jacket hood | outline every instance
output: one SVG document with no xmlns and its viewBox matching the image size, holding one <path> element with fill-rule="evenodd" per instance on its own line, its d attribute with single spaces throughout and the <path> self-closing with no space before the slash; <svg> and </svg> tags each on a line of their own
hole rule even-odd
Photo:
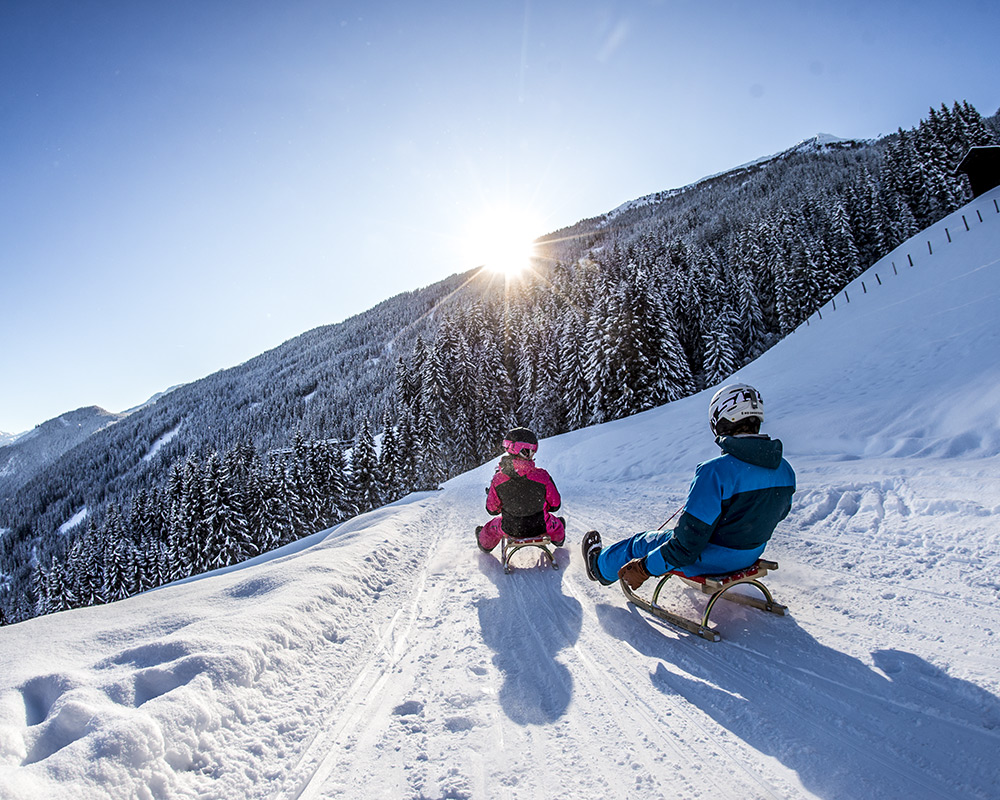
<svg viewBox="0 0 1000 800">
<path fill-rule="evenodd" d="M 515 474 L 525 477 L 534 470 L 536 466 L 533 460 L 509 455 L 506 455 L 501 458 L 497 469 L 511 477 Z"/>
<path fill-rule="evenodd" d="M 783 447 L 780 440 L 773 440 L 765 435 L 746 435 L 742 436 L 722 436 L 717 439 L 717 443 L 724 453 L 731 455 L 744 462 L 769 469 L 778 469 L 782 459 Z"/>
</svg>

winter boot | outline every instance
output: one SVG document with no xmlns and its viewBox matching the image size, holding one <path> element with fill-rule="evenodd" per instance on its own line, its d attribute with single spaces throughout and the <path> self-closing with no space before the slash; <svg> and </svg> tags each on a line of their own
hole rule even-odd
<svg viewBox="0 0 1000 800">
<path fill-rule="evenodd" d="M 480 525 L 475 527 L 475 532 L 477 545 L 482 552 L 487 553 L 491 553 L 493 548 L 487 548 L 483 546 L 479 538 L 479 535 L 484 526 Z"/>
<path fill-rule="evenodd" d="M 600 583 L 605 586 L 610 585 L 615 582 L 604 579 L 599 570 L 597 564 L 597 559 L 602 549 L 601 537 L 597 531 L 589 531 L 585 535 L 582 541 L 582 550 L 586 571 L 589 579 Z"/>
</svg>

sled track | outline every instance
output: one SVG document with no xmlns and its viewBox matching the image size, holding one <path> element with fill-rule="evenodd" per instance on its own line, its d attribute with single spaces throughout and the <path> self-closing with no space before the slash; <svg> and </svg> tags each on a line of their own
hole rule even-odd
<svg viewBox="0 0 1000 800">
<path fill-rule="evenodd" d="M 941 781 L 924 771 L 915 777 L 912 764 L 904 762 L 897 758 L 888 758 L 875 749 L 867 747 L 833 725 L 828 723 L 823 726 L 823 732 L 840 746 L 874 762 L 898 779 L 897 786 L 910 786 L 914 797 L 924 796 L 929 788 L 933 789 L 936 796 L 945 797 L 954 795 L 955 787 Z M 835 695 L 816 691 L 817 680 L 864 698 L 874 706 L 894 705 L 910 710 L 885 698 L 830 679 L 809 670 L 801 669 L 761 652 L 736 644 L 730 643 L 744 654 L 751 655 L 756 663 L 758 659 L 766 660 L 783 668 L 782 678 L 795 680 L 803 690 L 811 690 L 817 706 L 830 710 L 829 719 L 837 719 L 837 710 L 843 701 Z M 719 672 L 726 673 L 734 686 L 740 686 L 749 681 L 749 664 L 746 670 L 740 669 L 721 659 L 716 665 Z M 802 710 L 787 698 L 791 693 L 772 692 L 770 702 L 782 709 L 790 719 Z M 955 720 L 946 720 L 954 725 Z"/>
<path fill-rule="evenodd" d="M 275 795 L 275 800 L 296 800 L 313 797 L 330 773 L 339 754 L 336 745 L 363 724 L 366 710 L 380 693 L 404 651 L 415 622 L 426 585 L 427 570 L 422 568 L 408 608 L 397 610 L 381 632 L 373 655 L 362 665 L 350 686 L 327 703 L 317 721 L 318 729 L 303 751 L 301 756 L 284 781 L 284 787 Z M 433 552 L 440 538 L 438 533 L 426 552 Z M 405 617 L 404 628 L 396 635 L 397 624 Z"/>
<path fill-rule="evenodd" d="M 703 754 L 687 741 L 689 737 L 668 735 L 670 731 L 693 729 L 699 731 L 705 739 L 716 743 L 716 749 L 726 756 L 733 774 L 744 774 L 761 792 L 756 797 L 769 797 L 780 800 L 787 794 L 771 786 L 745 766 L 745 759 L 720 746 L 717 732 L 710 730 L 684 702 L 669 704 L 670 722 L 665 721 L 662 708 L 658 708 L 647 696 L 631 691 L 629 687 L 648 685 L 649 674 L 635 666 L 634 659 L 623 659 L 618 648 L 626 647 L 637 656 L 642 656 L 630 644 L 599 639 L 606 636 L 589 599 L 567 584 L 567 591 L 582 604 L 585 616 L 596 635 L 589 638 L 587 651 L 578 644 L 574 646 L 575 654 L 610 707 L 625 706 L 640 713 L 642 718 L 638 725 L 629 725 L 619 718 L 616 722 L 624 735 L 629 736 L 636 752 L 643 752 L 647 774 L 657 774 L 664 766 L 651 759 L 646 752 L 653 746 L 673 753 L 678 764 L 698 764 L 704 761 Z M 704 770 L 699 777 L 699 785 L 686 787 L 692 795 L 728 796 L 735 790 L 730 781 L 720 779 L 713 770 Z M 600 654 L 600 665 L 591 657 L 590 653 Z M 677 717 L 683 722 L 681 726 L 675 725 Z M 633 733 L 637 728 L 642 734 Z M 674 790 L 670 796 L 677 796 Z"/>
</svg>

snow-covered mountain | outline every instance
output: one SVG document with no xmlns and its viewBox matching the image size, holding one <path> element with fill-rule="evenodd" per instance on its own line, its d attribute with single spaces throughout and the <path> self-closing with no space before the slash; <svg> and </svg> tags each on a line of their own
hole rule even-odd
<svg viewBox="0 0 1000 800">
<path fill-rule="evenodd" d="M 89 406 L 72 411 L 42 423 L 4 446 L 0 446 L 0 500 L 24 485 L 35 475 L 96 432 L 121 419 L 124 415 L 108 412 L 96 406 Z"/>
<path fill-rule="evenodd" d="M 823 133 L 820 133 L 778 153 L 756 159 L 724 171 L 704 177 L 684 187 L 658 192 L 628 201 L 604 215 L 601 222 L 606 224 L 615 220 L 628 211 L 655 205 L 682 194 L 694 188 L 720 178 L 744 175 L 780 160 L 798 154 L 828 150 L 854 149 L 871 144 L 871 140 L 846 139 Z"/>
<path fill-rule="evenodd" d="M 166 395 L 184 385 L 185 384 L 178 384 L 156 393 L 144 402 L 138 405 L 121 412 L 124 415 L 129 415 L 147 408 L 153 405 Z"/>
<path fill-rule="evenodd" d="M 24 800 L 53 797 L 374 798 L 702 797 L 791 798 L 993 798 L 1000 783 L 1000 652 L 1000 583 L 1000 358 L 1000 190 L 992 191 L 923 232 L 877 263 L 797 331 L 737 375 L 763 391 L 769 433 L 782 439 L 800 480 L 792 511 L 767 551 L 781 566 L 766 582 L 790 613 L 784 619 L 729 603 L 712 614 L 724 639 L 715 644 L 665 627 L 627 605 L 619 590 L 587 581 L 576 546 L 585 530 L 596 526 L 609 539 L 659 525 L 682 503 L 694 464 L 715 454 L 705 414 L 710 391 L 628 418 L 543 441 L 538 456 L 562 489 L 572 546 L 558 553 L 559 571 L 547 570 L 525 550 L 510 575 L 472 544 L 492 464 L 249 562 L 109 605 L 56 614 L 0 629 L 0 796 Z M 703 605 L 695 593 L 668 585 L 661 601 L 689 614 Z"/>
<path fill-rule="evenodd" d="M 23 434 L 13 434 L 1 431 L 0 432 L 0 447 L 5 446 L 12 443 L 18 439 Z"/>
</svg>

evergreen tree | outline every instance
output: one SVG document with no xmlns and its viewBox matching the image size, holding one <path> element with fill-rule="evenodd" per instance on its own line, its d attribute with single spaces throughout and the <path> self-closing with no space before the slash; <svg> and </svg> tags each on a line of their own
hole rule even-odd
<svg viewBox="0 0 1000 800">
<path fill-rule="evenodd" d="M 205 516 L 207 561 L 209 569 L 216 569 L 238 563 L 256 554 L 257 550 L 250 536 L 247 523 L 240 506 L 232 477 L 229 471 L 229 463 L 222 460 L 217 452 L 212 452 L 205 465 Z"/>
<path fill-rule="evenodd" d="M 559 382 L 564 392 L 565 422 L 567 430 L 575 430 L 584 427 L 589 416 L 588 401 L 588 387 L 579 343 L 584 340 L 584 325 L 578 313 L 569 313 L 559 344 L 560 360 L 560 371 Z"/>
<path fill-rule="evenodd" d="M 355 504 L 361 512 L 376 508 L 381 505 L 380 488 L 381 480 L 379 474 L 377 458 L 369 421 L 365 417 L 355 438 L 352 453 L 352 485 L 355 497 Z"/>
<path fill-rule="evenodd" d="M 378 463 L 378 472 L 381 477 L 381 485 L 382 497 L 385 502 L 392 502 L 402 496 L 400 481 L 400 456 L 395 426 L 390 413 L 386 411 L 383 417 L 382 424 L 382 440 Z"/>
<path fill-rule="evenodd" d="M 716 318 L 706 338 L 705 345 L 705 383 L 710 386 L 718 384 L 734 373 L 739 368 L 739 349 L 737 335 L 737 316 L 729 309 L 725 309 Z"/>
<path fill-rule="evenodd" d="M 105 564 L 105 584 L 103 588 L 103 595 L 108 603 L 129 597 L 132 578 L 130 567 L 133 545 L 125 529 L 125 522 L 116 506 L 112 505 L 108 509 L 102 529 L 102 536 L 105 546 L 104 560 Z"/>
</svg>

